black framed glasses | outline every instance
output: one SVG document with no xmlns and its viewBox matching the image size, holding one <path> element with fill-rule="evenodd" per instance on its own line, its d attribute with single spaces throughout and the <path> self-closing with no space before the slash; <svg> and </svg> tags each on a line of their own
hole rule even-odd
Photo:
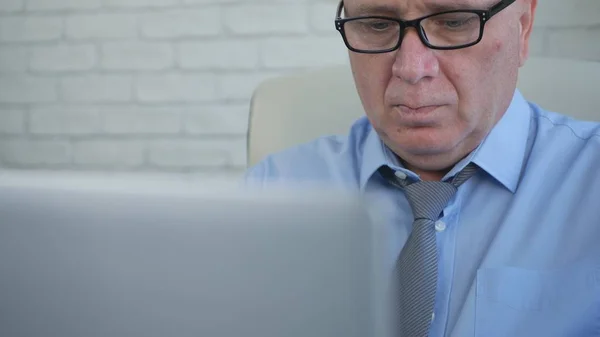
<svg viewBox="0 0 600 337">
<path fill-rule="evenodd" d="M 382 16 L 362 16 L 346 18 L 341 18 L 342 10 L 344 5 L 342 0 L 338 7 L 335 22 L 336 28 L 340 33 L 347 48 L 354 52 L 375 54 L 391 52 L 399 48 L 403 39 L 406 29 L 410 27 L 415 28 L 423 44 L 431 49 L 446 50 L 459 49 L 472 46 L 480 42 L 483 36 L 485 23 L 498 13 L 517 0 L 502 0 L 488 10 L 475 10 L 471 9 L 459 10 L 451 10 L 432 14 L 412 20 L 406 21 L 394 18 Z"/>
</svg>

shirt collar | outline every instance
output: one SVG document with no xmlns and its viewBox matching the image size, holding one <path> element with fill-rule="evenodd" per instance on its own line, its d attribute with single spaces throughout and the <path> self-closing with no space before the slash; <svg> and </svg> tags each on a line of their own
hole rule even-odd
<svg viewBox="0 0 600 337">
<path fill-rule="evenodd" d="M 525 161 L 531 121 L 531 109 L 529 104 L 518 90 L 516 90 L 511 103 L 507 111 L 501 119 L 487 136 L 478 149 L 474 152 L 472 161 L 484 170 L 502 184 L 513 193 L 516 191 L 520 179 L 523 166 Z"/>
<path fill-rule="evenodd" d="M 516 191 L 524 161 L 529 134 L 531 111 L 528 103 L 517 89 L 506 112 L 484 140 L 471 154 L 455 165 L 445 178 L 453 176 L 465 167 L 468 163 L 472 162 L 476 164 L 513 193 Z M 368 134 L 363 147 L 363 152 L 360 170 L 360 188 L 363 192 L 367 183 L 381 166 L 387 165 L 396 171 L 401 171 L 413 179 L 419 179 L 415 173 L 404 168 L 391 151 L 382 141 L 374 129 L 369 126 Z"/>
</svg>

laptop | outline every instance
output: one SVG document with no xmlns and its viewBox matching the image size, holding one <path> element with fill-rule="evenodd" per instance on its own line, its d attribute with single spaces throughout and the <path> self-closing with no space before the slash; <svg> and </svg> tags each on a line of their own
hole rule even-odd
<svg viewBox="0 0 600 337">
<path fill-rule="evenodd" d="M 34 179 L 12 179 L 0 176 L 0 336 L 31 337 L 238 337 L 349 337 L 382 336 L 387 333 L 381 316 L 383 282 L 379 268 L 381 241 L 359 198 L 343 193 L 328 191 L 294 191 L 282 189 L 270 191 L 241 190 L 228 185 L 222 188 L 200 182 L 180 184 L 140 180 L 136 182 L 103 178 L 38 177 Z"/>
</svg>

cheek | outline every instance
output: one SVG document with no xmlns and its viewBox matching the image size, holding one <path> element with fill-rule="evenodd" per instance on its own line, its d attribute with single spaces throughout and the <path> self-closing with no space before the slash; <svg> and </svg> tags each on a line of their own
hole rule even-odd
<svg viewBox="0 0 600 337">
<path fill-rule="evenodd" d="M 502 80 L 502 76 L 496 75 L 506 71 L 506 66 L 499 62 L 503 57 L 500 54 L 504 53 L 506 49 L 505 43 L 500 39 L 495 39 L 486 45 L 482 43 L 478 48 L 474 48 L 465 52 L 460 58 L 445 60 L 447 76 L 458 93 L 461 113 L 466 114 L 473 110 L 481 110 L 481 106 L 489 104 L 493 97 L 485 93 L 495 92 L 496 88 Z"/>
<path fill-rule="evenodd" d="M 503 50 L 504 46 L 504 44 L 502 40 L 496 39 L 494 42 L 493 47 L 494 45 L 494 51 L 497 53 L 501 52 Z"/>
<path fill-rule="evenodd" d="M 366 111 L 369 116 L 381 114 L 384 109 L 384 101 L 385 93 L 391 78 L 391 65 L 388 66 L 387 60 L 380 56 L 358 55 L 351 56 L 350 59 L 353 71 L 354 77 L 358 92 Z"/>
</svg>

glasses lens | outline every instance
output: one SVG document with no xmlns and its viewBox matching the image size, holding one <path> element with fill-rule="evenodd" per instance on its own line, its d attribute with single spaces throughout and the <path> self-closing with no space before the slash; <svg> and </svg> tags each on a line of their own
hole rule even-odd
<svg viewBox="0 0 600 337">
<path fill-rule="evenodd" d="M 398 44 L 400 37 L 400 27 L 399 23 L 391 20 L 372 18 L 350 20 L 346 22 L 344 28 L 345 34 L 349 45 L 355 49 L 367 51 L 376 51 L 385 50 L 393 48 Z"/>
<path fill-rule="evenodd" d="M 475 42 L 480 38 L 481 30 L 481 21 L 478 14 L 466 12 L 455 12 L 432 16 L 422 21 L 421 26 L 429 43 L 433 46 L 438 47 L 457 47 Z"/>
</svg>

